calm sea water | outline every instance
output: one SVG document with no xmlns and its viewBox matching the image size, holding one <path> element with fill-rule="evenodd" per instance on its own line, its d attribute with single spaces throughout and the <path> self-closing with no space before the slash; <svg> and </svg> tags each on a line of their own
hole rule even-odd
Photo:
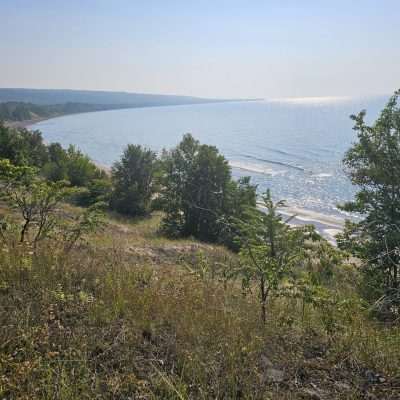
<svg viewBox="0 0 400 400">
<path fill-rule="evenodd" d="M 356 191 L 344 174 L 341 161 L 346 150 L 355 138 L 349 115 L 367 108 L 369 120 L 374 120 L 387 99 L 381 98 L 353 99 L 319 98 L 315 99 L 284 100 L 158 107 L 107 111 L 67 116 L 44 121 L 33 127 L 42 131 L 47 142 L 56 141 L 65 146 L 75 144 L 95 161 L 110 166 L 120 155 L 127 143 L 141 144 L 157 151 L 175 146 L 186 132 L 190 132 L 203 143 L 217 146 L 230 162 L 234 176 L 250 175 L 261 193 L 270 187 L 275 199 L 285 199 L 289 205 L 322 214 L 341 216 L 336 205 L 351 199 Z"/>
</svg>

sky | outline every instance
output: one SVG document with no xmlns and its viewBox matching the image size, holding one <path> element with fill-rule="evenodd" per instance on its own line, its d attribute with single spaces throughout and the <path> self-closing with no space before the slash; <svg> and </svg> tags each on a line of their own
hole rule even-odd
<svg viewBox="0 0 400 400">
<path fill-rule="evenodd" d="M 391 93 L 400 86 L 400 0 L 168 0 L 0 0 L 0 87 L 54 88 L 122 91 L 167 94 L 176 94 L 223 98 L 272 98 L 334 96 L 360 96 Z"/>
</svg>

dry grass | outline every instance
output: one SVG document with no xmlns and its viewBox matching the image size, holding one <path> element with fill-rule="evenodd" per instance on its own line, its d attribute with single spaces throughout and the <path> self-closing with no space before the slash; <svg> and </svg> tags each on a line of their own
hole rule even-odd
<svg viewBox="0 0 400 400">
<path fill-rule="evenodd" d="M 157 233 L 160 214 L 148 220 L 128 222 L 112 217 L 105 230 L 88 239 L 90 244 L 82 246 L 66 256 L 51 243 L 44 243 L 35 253 L 28 245 L 18 246 L 11 241 L 1 246 L 0 254 L 0 399 L 302 399 L 400 399 L 400 333 L 398 328 L 378 326 L 366 318 L 355 293 L 349 298 L 348 287 L 354 284 L 352 272 L 345 269 L 338 274 L 335 289 L 337 299 L 329 303 L 304 306 L 299 298 L 275 298 L 269 305 L 268 323 L 264 326 L 260 323 L 257 293 L 242 293 L 240 282 L 222 280 L 220 271 L 236 262 L 235 256 L 222 248 L 200 244 L 194 241 L 169 241 Z M 278 380 L 271 369 L 283 372 Z M 201 265 L 208 265 L 207 273 L 201 273 Z M 346 299 L 340 292 L 340 286 L 346 294 Z"/>
</svg>

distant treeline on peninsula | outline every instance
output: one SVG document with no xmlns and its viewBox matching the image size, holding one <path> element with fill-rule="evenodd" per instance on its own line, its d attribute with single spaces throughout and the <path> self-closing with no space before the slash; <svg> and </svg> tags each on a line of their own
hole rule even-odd
<svg viewBox="0 0 400 400">
<path fill-rule="evenodd" d="M 118 92 L 74 90 L 0 88 L 0 120 L 13 121 L 18 121 L 29 120 L 39 118 L 48 118 L 53 116 L 84 112 L 129 108 L 175 105 L 185 105 L 233 101 L 233 99 L 210 99 L 186 96 L 149 94 Z"/>
</svg>

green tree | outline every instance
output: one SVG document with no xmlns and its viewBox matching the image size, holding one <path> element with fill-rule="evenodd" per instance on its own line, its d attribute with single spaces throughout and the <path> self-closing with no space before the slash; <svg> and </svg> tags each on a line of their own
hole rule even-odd
<svg viewBox="0 0 400 400">
<path fill-rule="evenodd" d="M 85 155 L 73 146 L 71 146 L 65 151 L 59 143 L 53 143 L 48 146 L 49 162 L 44 165 L 41 172 L 48 180 L 55 182 L 63 180 L 67 180 L 74 186 L 82 188 L 82 190 L 78 191 L 72 200 L 79 205 L 85 207 L 90 206 L 98 202 L 103 202 L 108 203 L 111 191 L 111 181 L 105 172 L 101 170 L 91 161 L 89 157 Z"/>
<path fill-rule="evenodd" d="M 104 178 L 102 179 L 94 179 L 90 181 L 86 188 L 85 188 L 78 193 L 78 202 L 80 206 L 87 207 L 91 207 L 97 203 L 101 203 L 104 207 L 109 205 L 112 192 L 112 184 L 110 178 Z"/>
<path fill-rule="evenodd" d="M 192 235 L 202 240 L 228 242 L 228 235 L 225 234 L 224 227 L 229 216 L 239 208 L 238 203 L 255 203 L 255 187 L 251 186 L 248 181 L 244 180 L 239 183 L 232 181 L 231 171 L 227 161 L 214 146 L 202 145 L 188 133 L 176 148 L 169 152 L 164 152 L 162 159 L 164 174 L 161 181 L 161 197 L 166 215 L 163 221 L 163 230 L 171 236 L 187 236 Z"/>
<path fill-rule="evenodd" d="M 190 177 L 194 168 L 194 161 L 199 143 L 190 135 L 185 135 L 183 139 L 176 148 L 170 151 L 164 151 L 161 158 L 163 173 L 160 179 L 161 183 L 161 203 L 166 214 L 162 224 L 163 230 L 169 235 L 173 237 L 184 236 L 187 224 L 186 219 L 187 210 L 190 206 L 188 193 L 190 189 Z"/>
<path fill-rule="evenodd" d="M 66 152 L 66 159 L 67 173 L 68 179 L 72 186 L 83 187 L 88 186 L 91 181 L 105 176 L 96 166 L 90 159 L 87 155 L 85 155 L 79 150 L 74 146 L 70 145 Z"/>
<path fill-rule="evenodd" d="M 46 146 L 43 141 L 40 131 L 34 131 L 32 132 L 26 129 L 15 129 L 7 127 L 0 122 L 0 158 L 9 159 L 14 165 L 29 165 L 41 168 L 48 160 L 48 155 Z"/>
<path fill-rule="evenodd" d="M 43 166 L 42 171 L 43 175 L 49 180 L 54 182 L 62 180 L 68 180 L 68 157 L 66 152 L 59 143 L 52 143 L 48 145 L 48 162 Z"/>
<path fill-rule="evenodd" d="M 77 192 L 71 200 L 82 206 L 90 206 L 97 202 L 108 202 L 111 189 L 111 182 L 109 177 L 104 171 L 99 168 L 84 154 L 73 146 L 71 146 L 66 150 L 58 143 L 53 143 L 49 145 L 44 144 L 40 131 L 31 131 L 24 129 L 13 129 L 6 126 L 0 122 L 0 159 L 8 159 L 13 165 L 22 166 L 30 166 L 38 169 L 41 175 L 50 182 L 69 181 L 71 185 L 86 189 Z"/>
<path fill-rule="evenodd" d="M 150 210 L 151 201 L 155 190 L 154 177 L 156 166 L 156 154 L 151 150 L 144 148 L 139 145 L 130 145 L 126 147 L 120 160 L 113 165 L 112 172 L 112 180 L 114 188 L 111 198 L 111 208 L 123 214 L 134 216 L 142 216 L 147 214 Z"/>
<path fill-rule="evenodd" d="M 218 219 L 221 229 L 219 236 L 219 242 L 225 245 L 236 252 L 239 251 L 239 245 L 235 238 L 235 232 L 232 228 L 231 222 L 233 217 L 238 220 L 242 220 L 246 218 L 249 209 L 253 209 L 256 207 L 257 195 L 256 190 L 258 186 L 251 184 L 250 177 L 243 177 L 238 180 L 231 180 L 226 192 L 223 215 Z"/>
<path fill-rule="evenodd" d="M 400 257 L 400 109 L 398 103 L 400 92 L 399 90 L 391 98 L 374 124 L 368 126 L 364 119 L 367 112 L 363 111 L 356 115 L 351 116 L 355 123 L 354 127 L 358 140 L 347 152 L 344 159 L 345 169 L 353 184 L 357 185 L 360 189 L 356 196 L 355 200 L 346 204 L 342 208 L 347 211 L 360 213 L 364 217 L 361 222 L 355 223 L 348 221 L 344 233 L 338 237 L 339 247 L 353 251 L 355 255 L 363 260 L 364 270 L 366 281 L 365 293 L 373 300 L 380 298 L 384 309 L 388 310 L 393 307 L 399 308 L 400 302 L 400 273 L 399 269 Z"/>
<path fill-rule="evenodd" d="M 305 243 L 307 239 L 320 239 L 312 226 L 292 228 L 284 221 L 277 209 L 284 206 L 284 202 L 273 203 L 269 190 L 263 197 L 263 205 L 261 209 L 253 208 L 248 208 L 245 219 L 233 219 L 234 227 L 237 233 L 237 240 L 240 246 L 240 254 L 241 266 L 239 272 L 243 279 L 243 284 L 248 287 L 254 281 L 258 287 L 262 322 L 266 323 L 266 310 L 268 297 L 273 290 L 277 290 L 283 278 L 289 276 L 294 266 L 299 265 L 306 255 Z"/>
<path fill-rule="evenodd" d="M 45 181 L 37 175 L 37 170 L 28 166 L 15 166 L 8 160 L 0 160 L 0 183 L 4 200 L 18 210 L 23 220 L 20 231 L 20 242 L 24 242 L 29 231 L 33 226 L 35 229 L 33 236 L 33 242 L 36 243 L 47 236 L 51 232 L 55 225 L 56 221 L 56 210 L 59 203 L 72 193 L 73 189 L 66 186 L 65 182 L 60 181 L 56 183 Z"/>
</svg>

